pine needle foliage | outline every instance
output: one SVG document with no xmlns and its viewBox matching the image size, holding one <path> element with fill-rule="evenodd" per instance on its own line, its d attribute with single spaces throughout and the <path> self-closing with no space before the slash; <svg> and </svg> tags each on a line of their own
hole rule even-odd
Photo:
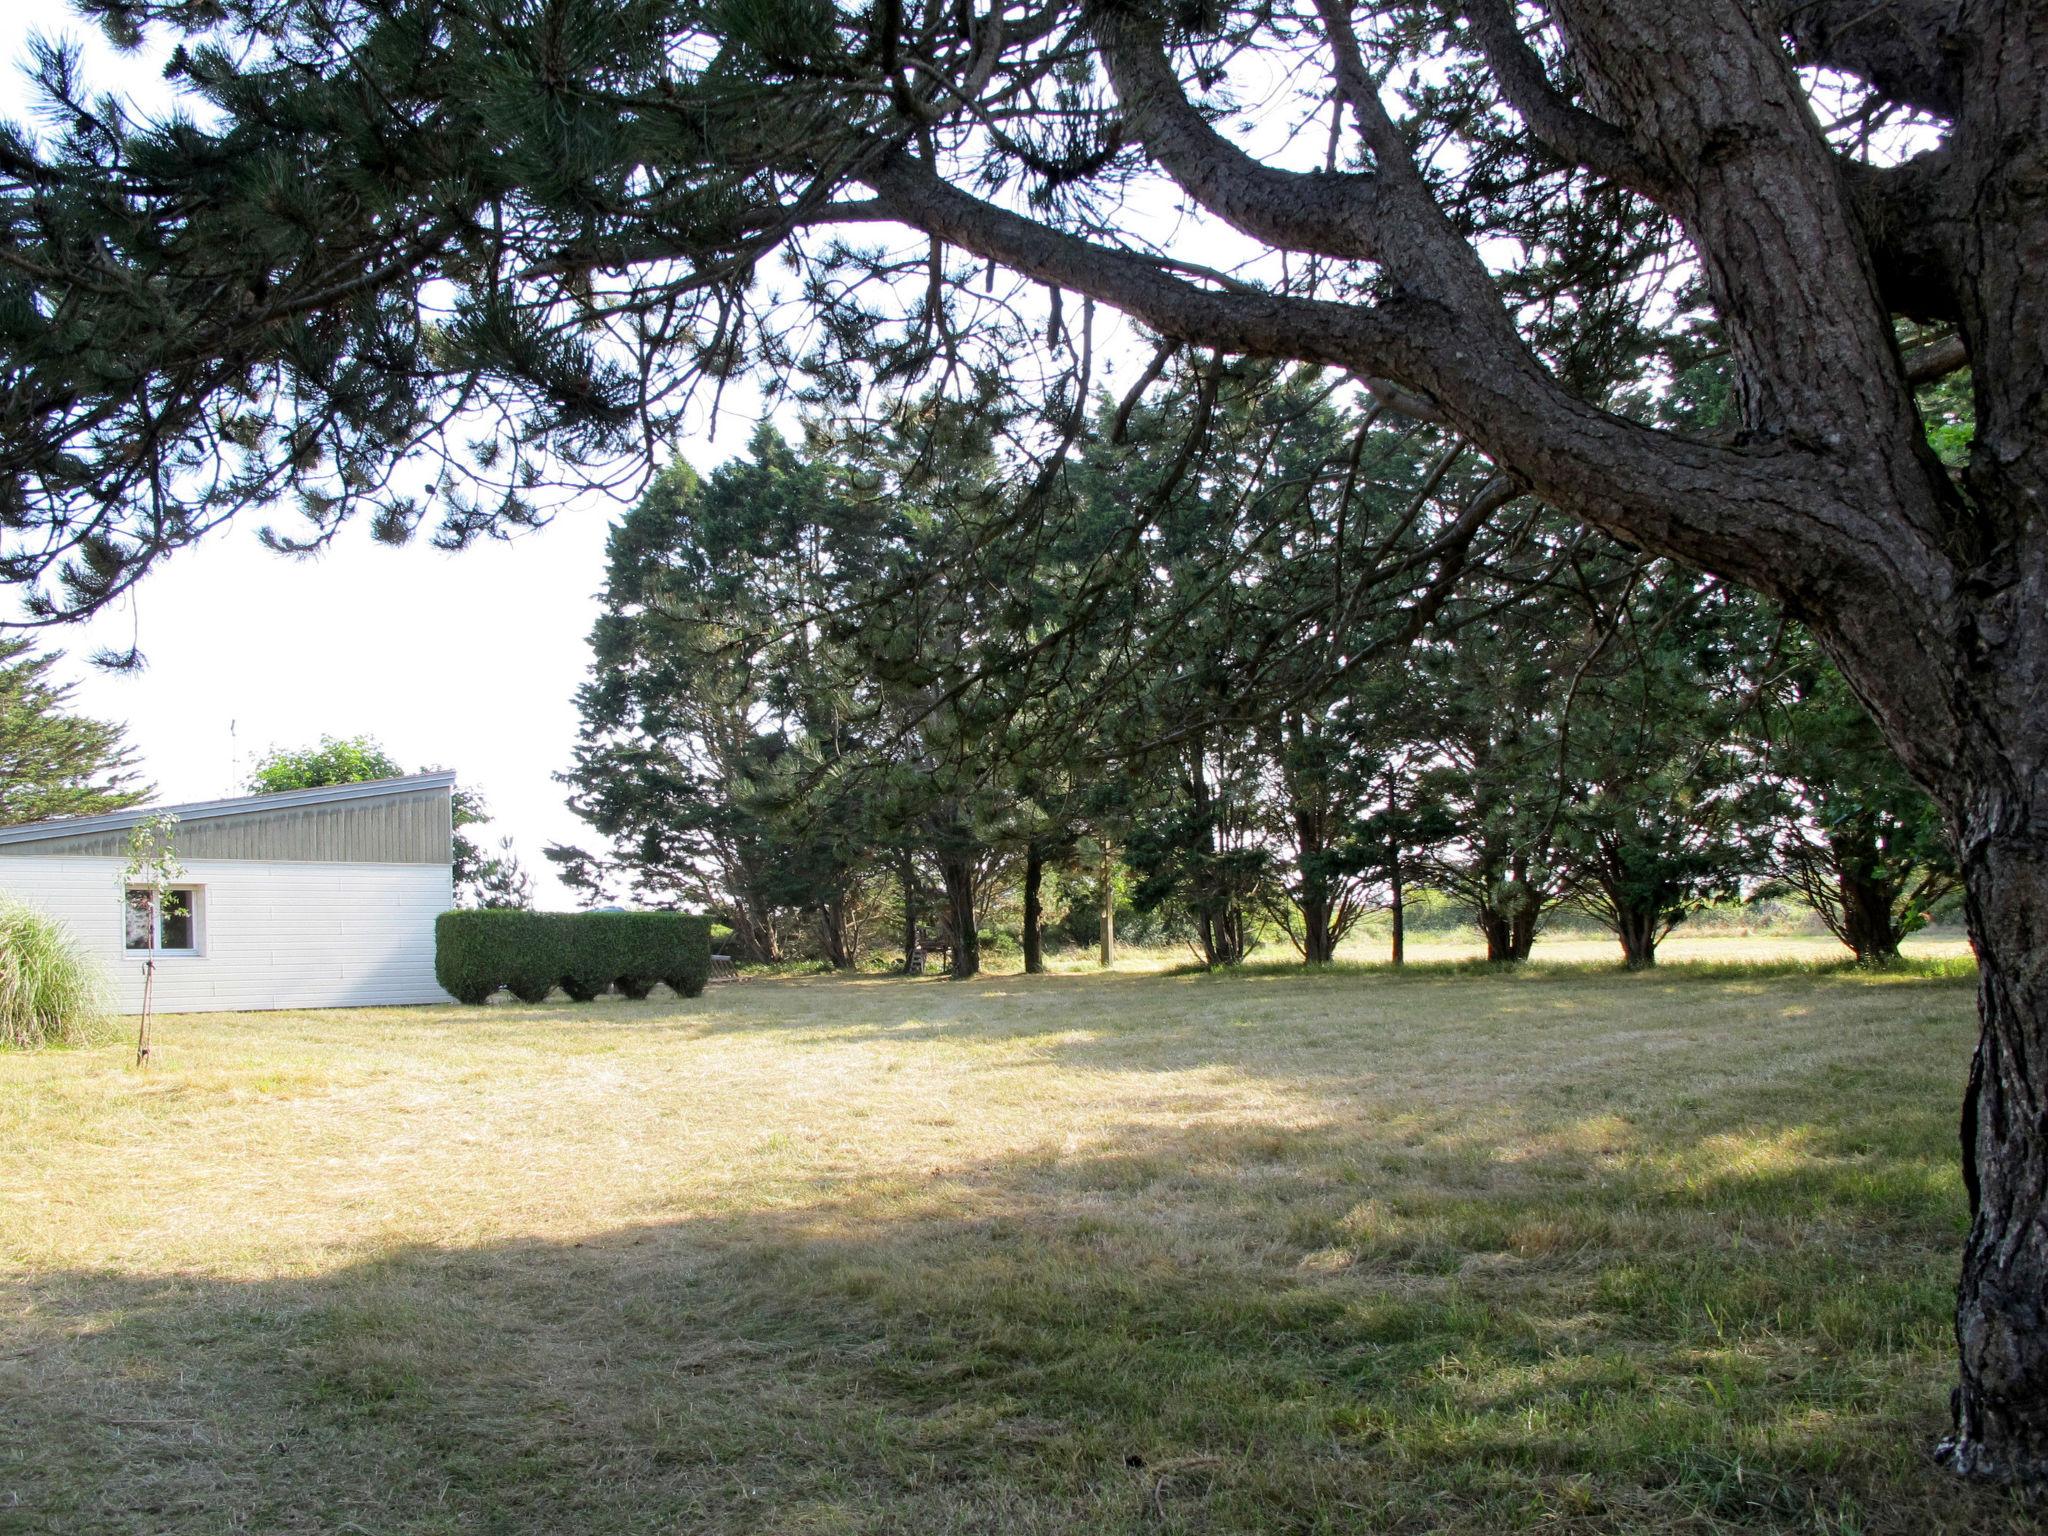
<svg viewBox="0 0 2048 1536">
<path fill-rule="evenodd" d="M 55 681 L 50 675 L 62 656 L 61 652 L 36 653 L 27 638 L 0 638 L 0 825 L 15 825 L 64 816 L 96 814 L 124 809 L 147 800 L 150 791 L 135 772 L 133 751 L 125 744 L 121 726 L 71 712 L 73 685 Z"/>
</svg>

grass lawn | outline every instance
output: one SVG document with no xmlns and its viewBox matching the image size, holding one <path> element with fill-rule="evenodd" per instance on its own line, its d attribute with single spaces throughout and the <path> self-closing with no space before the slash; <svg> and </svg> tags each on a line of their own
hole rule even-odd
<svg viewBox="0 0 2048 1536">
<path fill-rule="evenodd" d="M 1967 980 L 1727 968 L 1628 976 L 1553 965 L 1515 976 L 1439 972 L 751 981 L 683 1001 L 165 1019 L 152 1072 L 135 1073 L 119 1046 L 0 1059 L 0 1532 L 177 1532 L 2021 1531 L 2037 1527 L 2014 1501 L 1953 1486 L 1925 1460 L 1947 1412 L 1950 1296 L 1964 1219 L 1954 1126 L 1972 1026 Z"/>
</svg>

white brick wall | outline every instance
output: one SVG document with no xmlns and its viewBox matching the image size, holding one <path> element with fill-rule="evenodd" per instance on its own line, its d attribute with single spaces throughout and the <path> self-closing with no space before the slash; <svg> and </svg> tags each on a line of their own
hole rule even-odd
<svg viewBox="0 0 2048 1536">
<path fill-rule="evenodd" d="M 434 918 L 454 905 L 450 868 L 433 864 L 372 864 L 220 860 L 187 862 L 181 883 L 202 887 L 202 954 L 159 956 L 154 1005 L 165 1013 L 449 1002 L 433 977 Z M 58 919 L 111 976 L 118 1011 L 140 1011 L 143 957 L 123 947 L 123 864 L 120 858 L 0 856 L 0 891 Z"/>
</svg>

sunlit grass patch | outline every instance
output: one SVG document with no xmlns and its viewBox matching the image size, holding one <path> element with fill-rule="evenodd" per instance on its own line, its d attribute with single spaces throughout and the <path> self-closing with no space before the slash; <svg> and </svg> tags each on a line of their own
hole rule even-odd
<svg viewBox="0 0 2048 1536">
<path fill-rule="evenodd" d="M 1884 975 L 1748 966 L 1633 977 L 1568 964 L 1537 975 L 1099 976 L 751 981 L 678 1002 L 171 1019 L 148 1075 L 114 1049 L 0 1059 L 0 1395 L 36 1433 L 0 1438 L 0 1529 L 159 1532 L 236 1530 L 501 1531 L 2024 1531 L 2025 1510 L 1948 1484 L 1926 1461 L 1950 1380 L 1948 1313 L 1962 1210 L 1952 1123 L 1970 1036 L 1970 989 L 1931 972 Z"/>
</svg>

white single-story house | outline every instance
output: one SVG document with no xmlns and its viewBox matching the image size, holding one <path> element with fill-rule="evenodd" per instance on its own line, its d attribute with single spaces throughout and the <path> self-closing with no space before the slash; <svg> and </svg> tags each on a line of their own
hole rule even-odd
<svg viewBox="0 0 2048 1536">
<path fill-rule="evenodd" d="M 0 893 L 57 919 L 114 980 L 119 1010 L 139 1012 L 152 931 L 157 942 L 153 1008 L 168 1012 L 437 1003 L 451 1000 L 434 979 L 435 918 L 453 906 L 451 773 L 442 772 L 303 790 L 60 819 L 0 829 Z M 173 900 L 160 904 L 126 877 L 132 828 L 165 812 L 177 818 L 171 840 L 184 874 L 173 883 Z"/>
</svg>

